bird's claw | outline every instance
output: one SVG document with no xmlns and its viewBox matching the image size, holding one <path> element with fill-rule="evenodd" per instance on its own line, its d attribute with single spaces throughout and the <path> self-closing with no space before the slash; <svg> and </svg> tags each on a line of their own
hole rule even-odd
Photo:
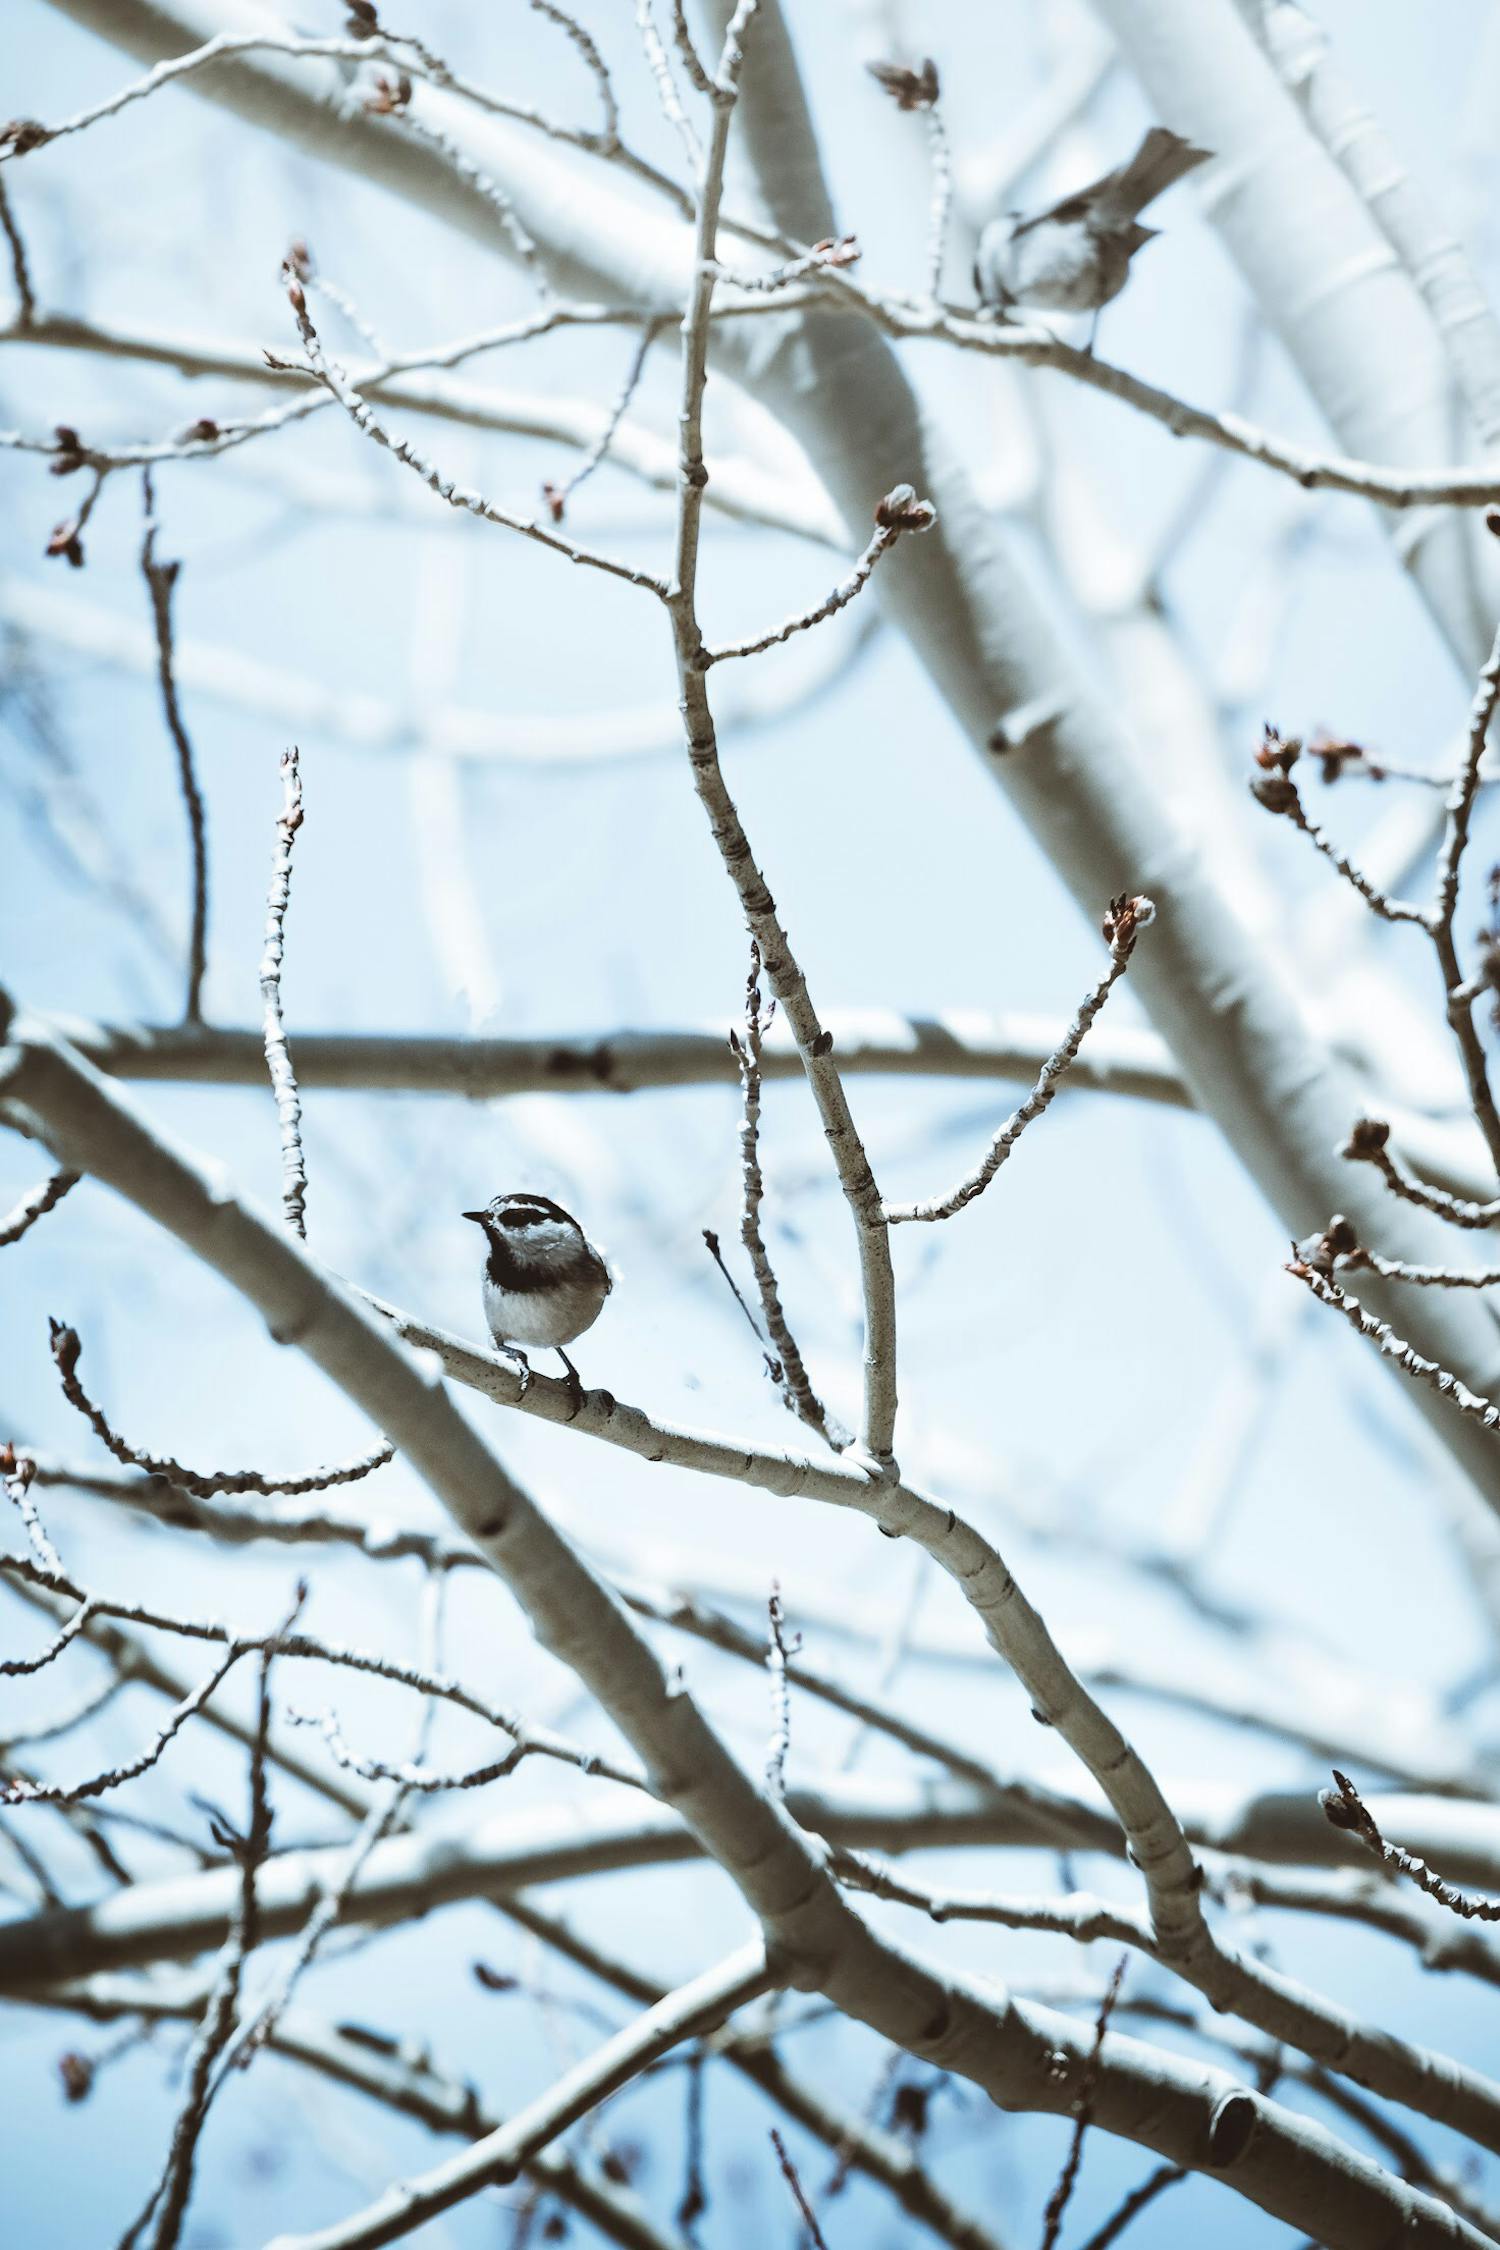
<svg viewBox="0 0 1500 2250">
<path fill-rule="evenodd" d="M 583 1407 L 585 1394 L 583 1385 L 576 1369 L 566 1352 L 560 1347 L 554 1347 L 558 1356 L 566 1370 L 572 1407 L 572 1414 L 570 1418 L 576 1420 Z"/>
</svg>

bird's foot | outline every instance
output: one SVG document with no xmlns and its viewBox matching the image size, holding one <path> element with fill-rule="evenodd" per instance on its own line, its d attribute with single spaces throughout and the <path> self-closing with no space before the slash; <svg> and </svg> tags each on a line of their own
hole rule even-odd
<svg viewBox="0 0 1500 2250">
<path fill-rule="evenodd" d="M 582 1409 L 585 1395 L 583 1385 L 576 1369 L 566 1352 L 560 1347 L 553 1347 L 567 1372 L 573 1412 L 570 1418 L 575 1420 Z"/>
<path fill-rule="evenodd" d="M 525 1353 L 518 1347 L 506 1342 L 498 1342 L 496 1347 L 499 1353 L 514 1364 L 518 1374 L 520 1385 L 520 1397 L 524 1400 L 532 1378 L 533 1371 Z"/>
</svg>

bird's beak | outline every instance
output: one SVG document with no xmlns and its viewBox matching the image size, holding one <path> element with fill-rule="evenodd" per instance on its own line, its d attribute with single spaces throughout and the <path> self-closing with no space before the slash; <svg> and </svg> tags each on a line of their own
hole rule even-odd
<svg viewBox="0 0 1500 2250">
<path fill-rule="evenodd" d="M 484 1225 L 487 1221 L 489 1215 L 483 1211 L 465 1211 L 461 1215 L 464 1219 Z"/>
</svg>

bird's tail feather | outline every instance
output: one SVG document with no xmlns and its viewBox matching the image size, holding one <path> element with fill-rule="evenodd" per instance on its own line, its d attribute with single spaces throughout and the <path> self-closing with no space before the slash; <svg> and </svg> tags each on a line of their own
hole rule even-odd
<svg viewBox="0 0 1500 2250">
<path fill-rule="evenodd" d="M 1150 127 L 1134 157 L 1111 180 L 1100 199 L 1121 222 L 1131 220 L 1180 179 L 1211 156 L 1164 127 Z"/>
</svg>

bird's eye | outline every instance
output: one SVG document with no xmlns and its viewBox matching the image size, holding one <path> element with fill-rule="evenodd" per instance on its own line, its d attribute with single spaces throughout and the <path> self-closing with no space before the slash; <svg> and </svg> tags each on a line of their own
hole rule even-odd
<svg viewBox="0 0 1500 2250">
<path fill-rule="evenodd" d="M 499 1216 L 500 1224 L 508 1229 L 515 1230 L 522 1230 L 539 1223 L 542 1214 L 528 1209 L 512 1209 L 502 1212 Z"/>
</svg>

